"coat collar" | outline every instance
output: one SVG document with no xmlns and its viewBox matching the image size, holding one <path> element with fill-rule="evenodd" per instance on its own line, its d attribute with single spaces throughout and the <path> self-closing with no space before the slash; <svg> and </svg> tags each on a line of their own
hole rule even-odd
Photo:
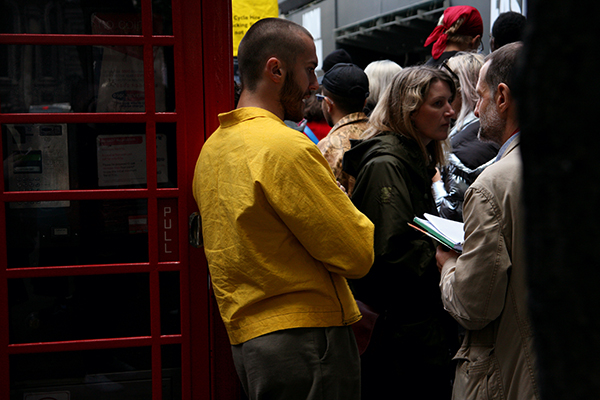
<svg viewBox="0 0 600 400">
<path fill-rule="evenodd" d="M 345 116 L 336 123 L 332 128 L 330 132 L 331 133 L 343 126 L 346 125 L 358 122 L 366 122 L 368 121 L 368 117 L 362 112 L 355 112 L 357 113 L 352 113 Z"/>
<path fill-rule="evenodd" d="M 498 153 L 496 160 L 497 161 L 503 158 L 515 148 L 519 145 L 520 141 L 520 130 L 515 133 L 503 144 Z"/>
</svg>

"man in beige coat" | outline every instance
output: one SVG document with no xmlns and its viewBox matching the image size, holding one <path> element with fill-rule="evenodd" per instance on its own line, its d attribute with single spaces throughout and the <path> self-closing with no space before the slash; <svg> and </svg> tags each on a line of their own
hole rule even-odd
<svg viewBox="0 0 600 400">
<path fill-rule="evenodd" d="M 467 330 L 461 347 L 454 358 L 458 361 L 452 399 L 460 400 L 481 399 L 539 399 L 536 375 L 535 358 L 532 346 L 533 336 L 527 308 L 527 291 L 523 236 L 523 213 L 521 201 L 522 170 L 519 143 L 520 132 L 515 100 L 511 90 L 512 70 L 521 47 L 521 42 L 507 45 L 488 56 L 480 74 L 477 89 L 480 98 L 474 112 L 481 120 L 479 139 L 493 141 L 501 145 L 496 163 L 487 168 L 466 192 L 464 205 L 465 239 L 462 255 L 438 247 L 436 256 L 441 275 L 440 285 L 444 307 Z"/>
</svg>

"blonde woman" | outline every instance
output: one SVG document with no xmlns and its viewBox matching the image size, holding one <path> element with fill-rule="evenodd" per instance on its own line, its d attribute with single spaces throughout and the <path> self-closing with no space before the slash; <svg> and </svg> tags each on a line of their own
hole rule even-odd
<svg viewBox="0 0 600 400">
<path fill-rule="evenodd" d="M 484 62 L 484 56 L 476 53 L 462 52 L 458 52 L 455 56 L 445 61 L 441 64 L 441 68 L 451 76 L 455 81 L 457 89 L 457 95 L 452 105 L 456 113 L 456 121 L 450 133 L 450 137 L 460 131 L 467 125 L 475 119 L 474 111 L 478 98 L 476 90 L 476 86 L 480 70 Z"/>
<path fill-rule="evenodd" d="M 478 137 L 479 127 L 479 119 L 473 114 L 478 98 L 475 88 L 484 59 L 482 55 L 471 53 L 459 52 L 453 57 L 443 62 L 441 68 L 453 77 L 458 88 L 457 98 L 452 104 L 457 115 L 457 119 L 449 135 L 451 151 L 447 157 L 447 164 L 441 168 L 441 174 L 434 178 L 433 189 L 439 214 L 445 218 L 462 222 L 463 217 L 462 210 L 465 191 L 483 170 L 494 161 L 499 149 L 497 143 L 480 141 Z"/>
<path fill-rule="evenodd" d="M 442 307 L 438 285 L 439 279 L 435 259 L 435 245 L 428 237 L 408 226 L 416 215 L 422 217 L 424 213 L 437 214 L 431 191 L 431 180 L 437 164 L 442 162 L 444 154 L 442 144 L 448 135 L 451 120 L 455 114 L 450 104 L 455 96 L 455 85 L 449 75 L 438 69 L 422 66 L 406 68 L 396 74 L 379 101 L 371 117 L 366 139 L 353 146 L 344 156 L 344 170 L 357 178 L 351 201 L 375 224 L 375 261 L 370 272 L 362 279 L 352 281 L 355 297 L 379 313 L 369 346 L 361 357 L 362 398 L 450 399 L 450 382 L 453 372 L 450 363 L 448 338 L 456 336 L 456 325 L 448 316 Z"/>
</svg>

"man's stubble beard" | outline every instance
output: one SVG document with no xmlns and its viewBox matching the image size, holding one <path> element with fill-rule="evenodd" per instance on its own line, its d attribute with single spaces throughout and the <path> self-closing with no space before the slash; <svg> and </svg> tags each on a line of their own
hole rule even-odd
<svg viewBox="0 0 600 400">
<path fill-rule="evenodd" d="M 302 101 L 306 94 L 303 90 L 298 87 L 294 79 L 294 74 L 290 71 L 286 76 L 283 86 L 280 93 L 280 102 L 282 105 L 284 112 L 284 120 L 290 120 L 296 122 L 301 121 L 304 117 L 304 102 Z"/>
<path fill-rule="evenodd" d="M 502 119 L 495 105 L 490 105 L 491 109 L 485 111 L 488 111 L 480 116 L 480 126 L 478 134 L 479 141 L 492 142 L 502 145 L 502 139 L 506 125 L 506 120 Z"/>
</svg>

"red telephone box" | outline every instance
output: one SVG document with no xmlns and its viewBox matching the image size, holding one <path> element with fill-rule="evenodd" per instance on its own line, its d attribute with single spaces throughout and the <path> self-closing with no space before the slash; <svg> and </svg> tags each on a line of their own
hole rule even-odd
<svg viewBox="0 0 600 400">
<path fill-rule="evenodd" d="M 221 377 L 229 355 L 211 302 L 206 263 L 203 252 L 188 245 L 188 215 L 197 209 L 190 190 L 194 165 L 205 137 L 217 127 L 217 114 L 233 107 L 233 66 L 231 46 L 231 7 L 229 2 L 199 0 L 6 0 L 0 3 L 0 118 L 3 162 L 0 185 L 0 398 L 13 400 L 130 399 L 200 399 L 223 398 L 218 380 L 229 380 L 229 370 Z"/>
</svg>

